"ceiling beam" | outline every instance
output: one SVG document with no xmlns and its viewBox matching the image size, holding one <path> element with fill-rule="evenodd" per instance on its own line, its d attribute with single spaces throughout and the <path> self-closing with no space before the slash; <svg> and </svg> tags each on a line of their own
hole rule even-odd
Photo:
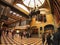
<svg viewBox="0 0 60 45">
<path fill-rule="evenodd" d="M 7 25 L 10 25 L 14 23 L 18 22 L 22 19 L 18 20 L 17 20 L 13 22 L 11 22 Z"/>
<path fill-rule="evenodd" d="M 12 5 L 5 1 L 0 0 L 0 4 L 2 4 L 2 5 L 10 7 L 12 11 L 16 12 L 24 17 L 29 18 L 29 16 L 16 8 Z"/>
</svg>

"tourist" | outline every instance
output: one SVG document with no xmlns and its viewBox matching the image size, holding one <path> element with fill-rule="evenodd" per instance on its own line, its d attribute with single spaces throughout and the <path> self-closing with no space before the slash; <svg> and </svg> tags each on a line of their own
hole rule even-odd
<svg viewBox="0 0 60 45">
<path fill-rule="evenodd" d="M 0 45 L 1 43 L 1 39 L 2 33 L 2 29 L 0 29 Z"/>
<path fill-rule="evenodd" d="M 54 42 L 53 45 L 60 45 L 60 27 L 59 27 L 57 32 L 55 33 L 54 34 L 54 39 L 53 37 Z"/>
</svg>

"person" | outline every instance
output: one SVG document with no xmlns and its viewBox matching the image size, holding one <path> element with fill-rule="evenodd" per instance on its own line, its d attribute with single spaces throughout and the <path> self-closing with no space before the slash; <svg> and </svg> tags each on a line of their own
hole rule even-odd
<svg viewBox="0 0 60 45">
<path fill-rule="evenodd" d="M 2 29 L 0 29 L 0 45 L 1 43 L 1 39 L 2 33 Z"/>
<path fill-rule="evenodd" d="M 12 32 L 12 39 L 14 39 L 15 31 L 14 29 Z"/>
<path fill-rule="evenodd" d="M 31 39 L 31 33 L 29 31 L 29 36 Z"/>
<path fill-rule="evenodd" d="M 44 45 L 45 39 L 45 33 L 43 33 L 42 36 L 42 41 L 43 45 Z"/>
<path fill-rule="evenodd" d="M 50 40 L 51 36 L 50 33 L 48 33 L 47 38 L 47 44 L 50 45 L 51 45 L 51 38 Z"/>
<path fill-rule="evenodd" d="M 23 33 L 24 32 L 19 32 L 19 34 L 21 37 L 22 40 Z"/>
<path fill-rule="evenodd" d="M 53 43 L 54 39 L 53 41 L 54 35 L 54 30 L 51 34 L 51 39 L 50 37 L 51 41 L 51 44 L 53 45 Z"/>
<path fill-rule="evenodd" d="M 24 38 L 26 35 L 26 31 L 24 31 L 23 34 Z"/>
<path fill-rule="evenodd" d="M 1 43 L 1 36 L 3 35 L 3 31 L 5 36 L 6 28 L 7 27 L 9 27 L 5 24 L 3 24 L 1 29 L 1 26 L 0 29 L 0 45 Z"/>
<path fill-rule="evenodd" d="M 60 27 L 59 27 L 57 32 L 55 33 L 54 34 L 54 39 L 53 37 L 54 42 L 53 45 L 60 45 Z"/>
<path fill-rule="evenodd" d="M 27 32 L 26 35 L 27 38 L 29 38 L 29 32 Z"/>
<path fill-rule="evenodd" d="M 7 34 L 6 32 L 6 36 L 8 36 L 9 30 L 6 30 Z"/>
<path fill-rule="evenodd" d="M 6 30 L 8 26 L 9 25 L 3 24 L 2 29 L 4 31 L 4 35 L 6 35 Z"/>
</svg>

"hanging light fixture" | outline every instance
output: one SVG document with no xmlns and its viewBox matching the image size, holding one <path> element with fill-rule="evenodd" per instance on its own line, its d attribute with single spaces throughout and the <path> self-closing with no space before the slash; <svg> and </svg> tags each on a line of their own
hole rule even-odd
<svg viewBox="0 0 60 45">
<path fill-rule="evenodd" d="M 29 17 L 31 18 L 28 19 L 32 19 L 32 17 L 34 17 L 38 20 L 37 21 L 42 21 L 42 16 L 40 14 L 40 9 L 39 11 L 40 8 L 38 7 L 42 6 L 45 1 L 46 0 L 22 0 L 24 4 L 28 7 L 30 7 L 31 11 L 30 9 Z M 38 19 L 39 17 L 39 20 Z"/>
<path fill-rule="evenodd" d="M 45 1 L 46 0 L 22 0 L 24 4 L 28 7 L 32 8 L 32 10 L 31 10 L 29 15 L 31 16 L 31 17 L 35 15 L 40 14 L 39 7 L 42 6 Z"/>
<path fill-rule="evenodd" d="M 29 15 L 31 17 L 35 16 L 36 14 L 36 16 L 40 14 L 40 10 L 39 10 L 38 6 L 39 5 L 35 6 L 36 7 L 32 9 Z"/>
</svg>

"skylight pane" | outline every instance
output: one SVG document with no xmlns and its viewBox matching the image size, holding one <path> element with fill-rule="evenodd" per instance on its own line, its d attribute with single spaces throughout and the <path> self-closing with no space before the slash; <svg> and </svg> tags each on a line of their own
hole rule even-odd
<svg viewBox="0 0 60 45">
<path fill-rule="evenodd" d="M 14 15 L 17 13 L 13 12 Z"/>
<path fill-rule="evenodd" d="M 29 12 L 27 8 L 26 7 L 22 5 L 17 3 L 16 5 L 20 7 L 21 9 L 22 7 L 25 11 Z"/>
<path fill-rule="evenodd" d="M 13 11 L 10 11 L 10 13 L 13 13 Z"/>
<path fill-rule="evenodd" d="M 30 3 L 29 7 L 32 7 L 33 9 L 34 5 L 34 0 L 31 0 Z"/>
<path fill-rule="evenodd" d="M 31 0 L 26 0 L 28 1 L 24 1 L 24 5 L 26 2 L 27 7 L 28 5 L 30 1 Z"/>
</svg>

